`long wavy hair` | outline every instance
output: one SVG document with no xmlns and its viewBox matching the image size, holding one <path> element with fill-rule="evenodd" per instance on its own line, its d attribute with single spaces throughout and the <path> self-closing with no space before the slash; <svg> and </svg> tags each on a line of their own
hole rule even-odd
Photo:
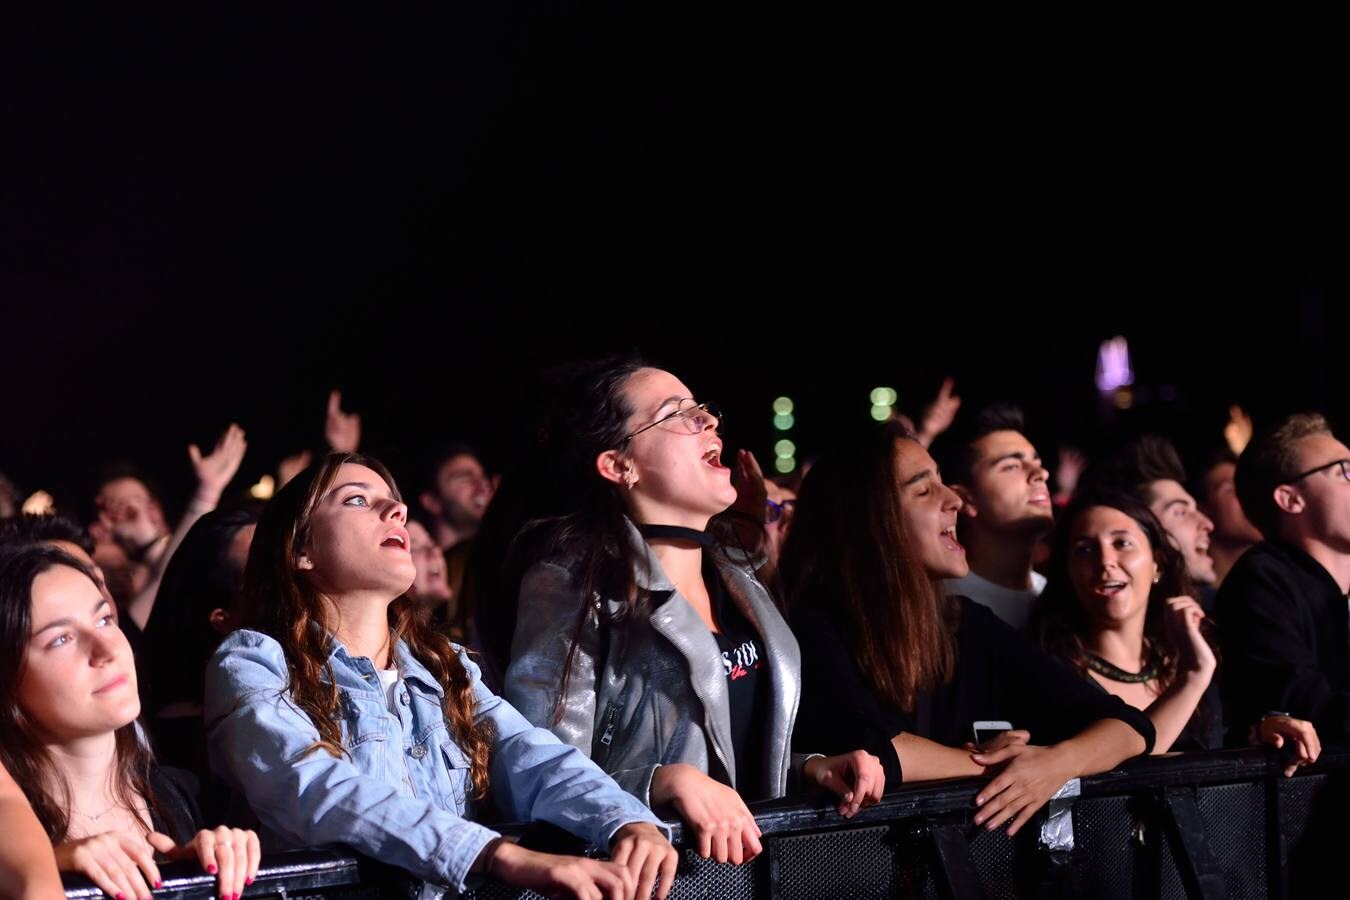
<svg viewBox="0 0 1350 900">
<path fill-rule="evenodd" d="M 297 563 L 311 536 L 311 522 L 316 508 L 333 486 L 340 468 L 348 463 L 366 466 L 381 475 L 396 500 L 401 496 L 386 466 L 373 458 L 353 453 L 331 453 L 293 478 L 267 504 L 260 517 L 245 570 L 244 589 L 246 615 L 251 625 L 272 635 L 282 645 L 289 670 L 289 689 L 295 704 L 309 716 L 321 736 L 313 748 L 339 757 L 345 754 L 339 721 L 340 698 L 329 660 L 334 623 L 330 605 Z M 414 601 L 405 594 L 391 602 L 388 611 L 391 645 L 400 639 L 445 689 L 444 714 L 452 735 L 471 762 L 471 775 L 476 795 L 481 798 L 488 790 L 491 735 L 475 724 L 475 706 L 471 679 L 450 640 L 430 627 Z"/>
<path fill-rule="evenodd" d="M 53 844 L 64 842 L 69 833 L 71 798 L 69 784 L 54 763 L 38 731 L 37 725 L 18 703 L 17 692 L 26 670 L 32 627 L 32 586 L 38 576 L 58 566 L 67 566 L 86 576 L 97 587 L 92 570 L 61 550 L 48 545 L 30 544 L 0 548 L 0 760 L 22 789 Z M 112 780 L 113 794 L 119 804 L 135 810 L 142 800 L 157 813 L 161 811 L 150 787 L 149 774 L 153 759 L 148 747 L 138 737 L 135 719 L 116 730 Z"/>
<path fill-rule="evenodd" d="M 1196 596 L 1183 556 L 1172 544 L 1161 524 L 1145 504 L 1129 494 L 1104 488 L 1089 491 L 1074 499 L 1063 515 L 1054 542 L 1048 583 L 1033 612 L 1030 628 L 1046 650 L 1063 659 L 1084 677 L 1089 677 L 1086 642 L 1092 628 L 1082 602 L 1075 594 L 1069 576 L 1068 565 L 1074 526 L 1082 515 L 1095 506 L 1119 510 L 1136 522 L 1146 538 L 1159 571 L 1159 580 L 1150 589 L 1144 626 L 1144 650 L 1146 658 L 1158 668 L 1158 692 L 1164 691 L 1176 680 L 1180 650 L 1169 639 L 1164 625 L 1167 598 L 1184 595 Z"/>
<path fill-rule="evenodd" d="M 792 613 L 812 609 L 837 622 L 861 670 L 876 691 L 896 708 L 912 712 L 918 697 L 951 679 L 957 660 L 953 637 L 957 607 L 946 598 L 941 579 L 927 573 L 904 525 L 901 484 L 897 464 L 897 443 L 914 439 L 899 422 L 873 428 L 815 464 L 803 482 L 792 527 L 782 551 L 779 569 Z"/>
</svg>

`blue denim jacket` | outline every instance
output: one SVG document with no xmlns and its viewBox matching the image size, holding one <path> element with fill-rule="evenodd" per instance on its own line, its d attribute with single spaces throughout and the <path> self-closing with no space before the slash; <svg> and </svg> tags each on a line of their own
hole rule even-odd
<svg viewBox="0 0 1350 900">
<path fill-rule="evenodd" d="M 226 637 L 206 668 L 205 714 L 212 769 L 248 799 L 274 849 L 341 843 L 426 879 L 464 890 L 471 865 L 497 832 L 469 820 L 469 761 L 451 736 L 442 711 L 443 688 L 401 641 L 395 646 L 397 715 L 391 710 L 371 659 L 352 656 L 334 639 L 329 659 L 340 693 L 342 738 L 349 755 L 339 758 L 311 747 L 320 739 L 316 727 L 290 698 L 288 671 L 281 646 L 271 636 L 243 629 Z M 490 774 L 493 792 L 501 809 L 517 821 L 547 821 L 604 847 L 623 824 L 648 821 L 669 832 L 644 805 L 621 789 L 583 754 L 530 723 L 482 684 L 478 667 L 461 652 L 460 658 L 472 677 L 479 724 L 488 724 L 495 733 Z"/>
</svg>

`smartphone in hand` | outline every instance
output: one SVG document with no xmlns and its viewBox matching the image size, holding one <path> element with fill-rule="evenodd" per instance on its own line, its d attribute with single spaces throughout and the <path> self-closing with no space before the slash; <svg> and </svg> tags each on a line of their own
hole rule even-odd
<svg viewBox="0 0 1350 900">
<path fill-rule="evenodd" d="M 984 747 L 987 742 L 991 741 L 1003 732 L 1010 731 L 1013 727 L 1010 722 L 1001 720 L 979 720 L 974 722 L 972 727 L 975 745 L 980 748 Z"/>
</svg>

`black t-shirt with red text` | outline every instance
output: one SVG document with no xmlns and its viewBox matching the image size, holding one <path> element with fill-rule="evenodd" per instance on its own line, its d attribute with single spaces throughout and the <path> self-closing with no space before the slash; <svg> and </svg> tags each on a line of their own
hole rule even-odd
<svg viewBox="0 0 1350 900">
<path fill-rule="evenodd" d="M 713 566 L 705 566 L 705 578 L 719 630 L 714 636 L 721 652 L 728 687 L 732 740 L 739 792 L 745 800 L 763 799 L 756 795 L 764 781 L 762 776 L 766 749 L 763 745 L 767 707 L 769 702 L 769 672 L 762 662 L 763 642 L 756 631 L 729 596 L 720 576 Z"/>
</svg>

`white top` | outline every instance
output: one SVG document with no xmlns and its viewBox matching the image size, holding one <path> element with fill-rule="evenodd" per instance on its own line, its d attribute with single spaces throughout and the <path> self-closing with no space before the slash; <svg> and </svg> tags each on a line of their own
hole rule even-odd
<svg viewBox="0 0 1350 900">
<path fill-rule="evenodd" d="M 948 595 L 962 595 L 989 608 L 997 616 L 1014 629 L 1020 631 L 1024 630 L 1029 617 L 1033 601 L 1039 596 L 1046 586 L 1046 578 L 1033 570 L 1031 574 L 1032 590 L 1012 590 L 991 582 L 972 571 L 966 576 L 956 579 L 945 579 L 944 585 Z"/>
<path fill-rule="evenodd" d="M 400 675 L 396 667 L 391 669 L 377 670 L 377 675 L 385 692 L 387 705 L 397 718 L 397 712 L 395 690 Z"/>
</svg>

